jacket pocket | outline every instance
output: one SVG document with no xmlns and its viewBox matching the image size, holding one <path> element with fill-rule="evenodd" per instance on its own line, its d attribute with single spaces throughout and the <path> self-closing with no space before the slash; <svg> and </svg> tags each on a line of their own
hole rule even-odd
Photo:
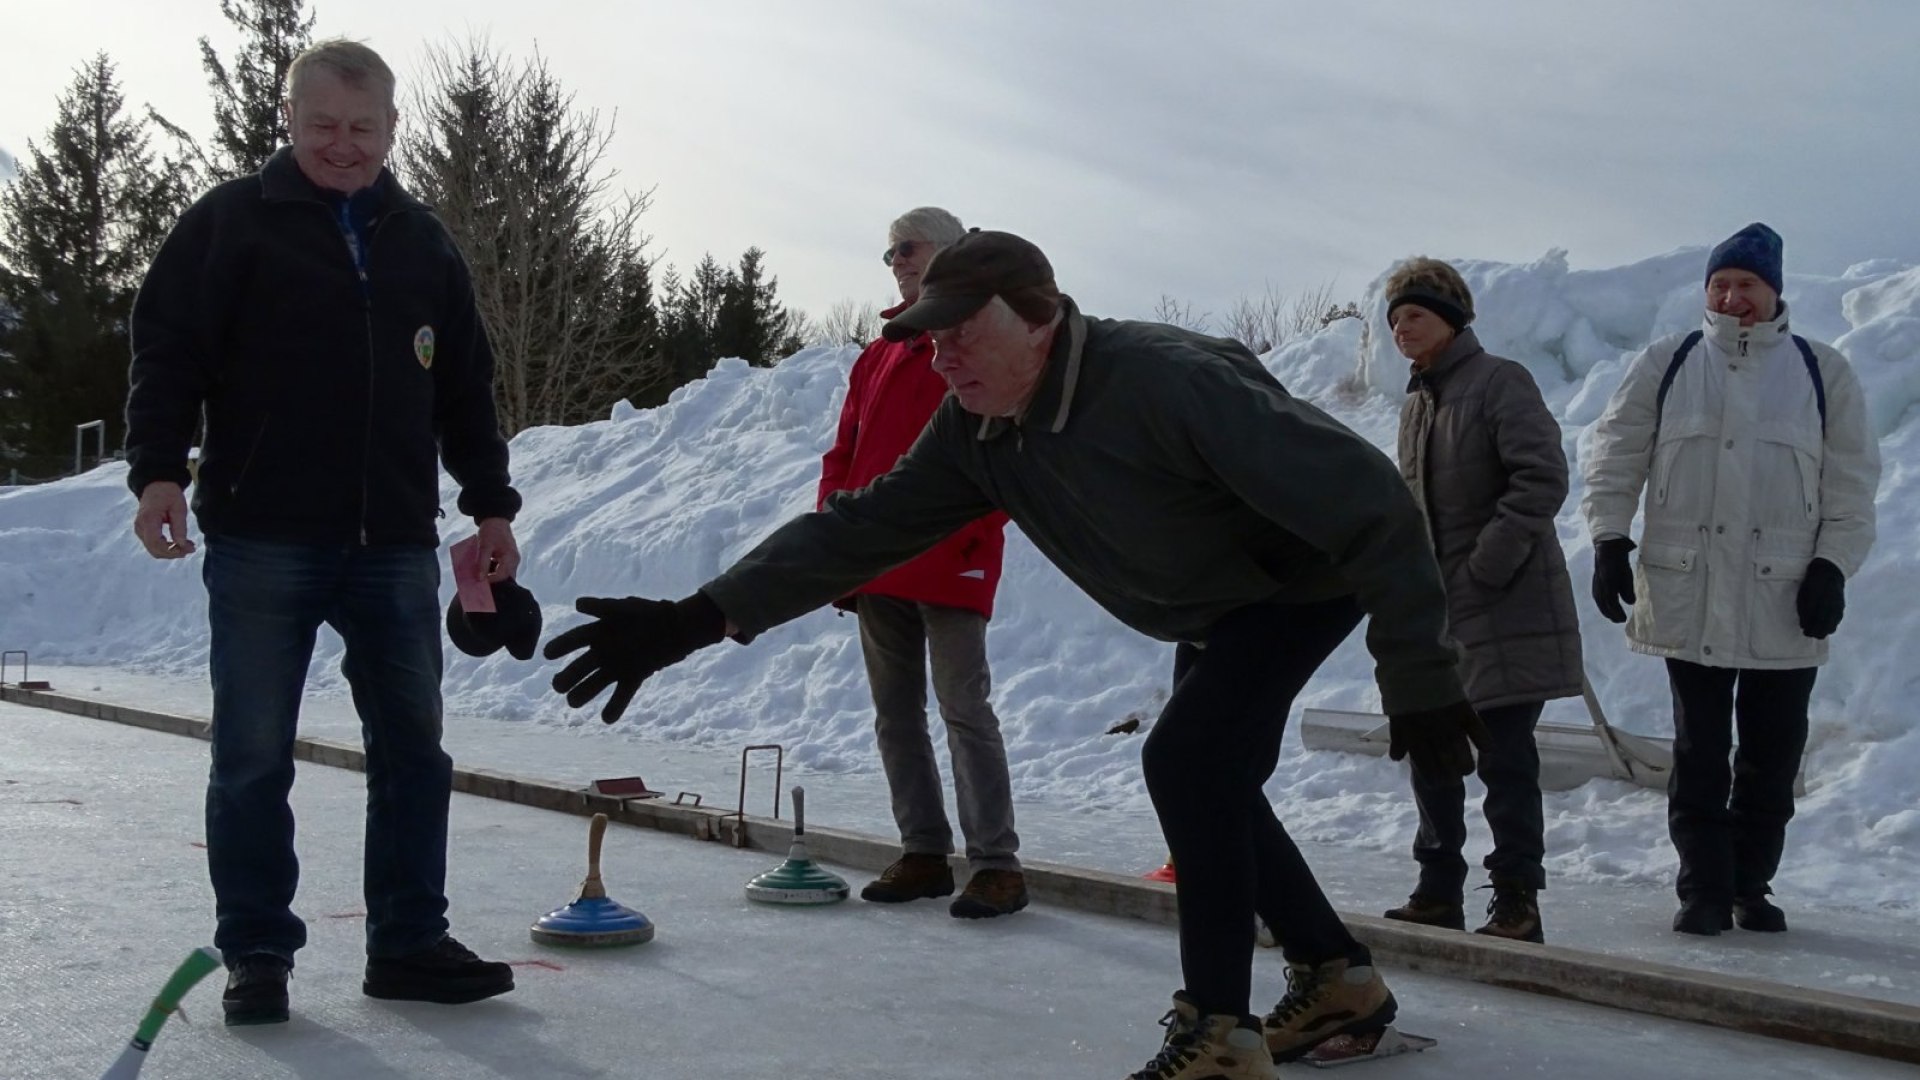
<svg viewBox="0 0 1920 1080">
<path fill-rule="evenodd" d="M 1755 660 L 1812 660 L 1818 655 L 1820 642 L 1806 636 L 1800 628 L 1797 599 L 1810 557 L 1783 555 L 1757 555 L 1753 562 L 1753 574 L 1746 597 L 1747 614 L 1748 651 Z"/>
<path fill-rule="evenodd" d="M 254 465 L 259 456 L 272 418 L 271 413 L 264 413 L 252 439 L 247 453 L 229 486 L 228 496 L 232 502 L 237 503 L 249 476 L 254 473 Z"/>
<path fill-rule="evenodd" d="M 1668 543 L 1648 542 L 1641 547 L 1635 570 L 1636 603 L 1628 627 L 1632 639 L 1654 647 L 1683 648 L 1691 644 L 1696 635 L 1701 583 L 1699 548 Z"/>
<path fill-rule="evenodd" d="M 1775 508 L 1766 514 L 1757 516 L 1762 520 L 1817 522 L 1819 517 L 1819 461 L 1817 455 L 1818 444 L 1809 440 L 1805 433 L 1783 426 L 1758 438 L 1761 455 L 1757 467 L 1755 499 Z M 1784 517 L 1778 516 L 1782 510 L 1788 511 Z"/>
</svg>

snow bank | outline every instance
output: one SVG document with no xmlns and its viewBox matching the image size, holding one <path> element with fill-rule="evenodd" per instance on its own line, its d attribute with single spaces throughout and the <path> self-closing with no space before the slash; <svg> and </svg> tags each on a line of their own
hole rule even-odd
<svg viewBox="0 0 1920 1080">
<path fill-rule="evenodd" d="M 570 623 L 576 595 L 680 596 L 713 575 L 787 517 L 808 510 L 854 349 L 811 349 L 763 371 L 730 359 L 653 411 L 620 407 L 602 423 L 525 432 L 513 441 L 514 475 L 527 500 L 517 531 L 527 560 L 521 579 L 545 602 L 549 629 Z M 1838 903 L 1913 909 L 1920 824 L 1910 787 L 1920 756 L 1908 706 L 1920 696 L 1919 554 L 1911 540 L 1920 506 L 1920 269 L 1883 261 L 1862 263 L 1837 278 L 1789 276 L 1788 295 L 1798 329 L 1841 346 L 1866 381 L 1888 468 L 1880 495 L 1881 543 L 1849 591 L 1849 613 L 1815 693 L 1807 788 L 1780 887 Z M 604 730 L 593 713 L 572 713 L 546 688 L 552 665 L 448 653 L 447 691 L 452 712 L 542 725 L 561 737 L 656 737 L 726 745 L 778 740 L 816 769 L 874 770 L 870 709 L 853 621 L 823 610 L 765 635 L 748 648 L 723 644 L 651 679 L 619 729 Z M 35 660 L 189 672 L 205 665 L 204 606 L 196 559 L 155 564 L 132 541 L 124 465 L 110 465 L 55 485 L 0 491 L 0 647 L 33 649 Z M 1125 630 L 1076 591 L 1011 529 L 1006 572 L 989 644 L 1016 787 L 1022 797 L 1092 808 L 1144 805 L 1136 740 L 1100 735 L 1128 714 L 1152 715 L 1164 699 L 1171 649 Z M 1524 265 L 1464 261 L 1488 347 L 1529 365 L 1563 423 L 1572 461 L 1634 352 L 1650 339 L 1690 326 L 1699 316 L 1703 251 L 1691 248 L 1612 269 L 1572 271 L 1561 250 Z M 1415 821 L 1401 769 L 1378 759 L 1289 752 L 1269 789 L 1297 836 L 1402 853 Z M 1406 369 L 1391 347 L 1377 280 L 1366 295 L 1366 320 L 1345 320 L 1265 358 L 1281 379 L 1390 451 Z M 1663 881 L 1673 872 L 1660 795 L 1601 781 L 1548 799 L 1549 873 L 1587 879 Z M 1595 616 L 1581 597 L 1591 675 L 1614 724 L 1651 735 L 1671 732 L 1662 665 L 1627 653 L 1619 629 Z M 1328 664 L 1301 704 L 1354 709 L 1378 706 L 1358 634 Z M 1585 584 L 1592 554 L 1577 516 L 1578 482 L 1558 525 L 1577 582 Z M 317 688 L 340 691 L 338 639 L 324 633 L 312 674 Z M 1560 702 L 1547 715 L 1579 722 L 1578 703 Z"/>
</svg>

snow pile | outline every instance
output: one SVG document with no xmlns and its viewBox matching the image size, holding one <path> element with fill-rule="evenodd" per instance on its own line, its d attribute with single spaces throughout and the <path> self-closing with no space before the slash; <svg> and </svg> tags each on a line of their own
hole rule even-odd
<svg viewBox="0 0 1920 1080">
<path fill-rule="evenodd" d="M 653 411 L 620 408 L 606 421 L 574 428 L 528 430 L 513 441 L 514 476 L 527 501 L 517 529 L 527 561 L 521 579 L 545 602 L 549 629 L 572 623 L 571 599 L 580 595 L 684 596 L 789 516 L 811 509 L 820 455 L 829 443 L 853 349 L 809 349 L 763 371 L 730 359 Z M 1816 690 L 1807 786 L 1780 886 L 1840 903 L 1913 909 L 1920 821 L 1910 790 L 1920 751 L 1906 708 L 1920 693 L 1911 657 L 1920 656 L 1920 555 L 1908 539 L 1920 515 L 1920 427 L 1910 413 L 1920 398 L 1920 268 L 1872 261 L 1835 278 L 1788 276 L 1796 329 L 1841 346 L 1866 382 L 1886 460 L 1879 547 L 1849 591 L 1849 615 Z M 762 636 L 751 647 L 717 646 L 650 680 L 619 729 L 604 729 L 592 712 L 570 713 L 546 686 L 554 665 L 447 653 L 450 710 L 554 728 L 558 737 L 644 736 L 720 744 L 780 741 L 815 769 L 875 770 L 869 701 L 853 621 L 823 610 Z M 204 605 L 196 560 L 155 564 L 132 541 L 124 466 L 112 465 L 58 484 L 0 492 L 0 648 L 32 648 L 36 660 L 191 673 L 205 664 Z M 1136 740 L 1100 734 L 1127 715 L 1152 716 L 1165 696 L 1172 650 L 1127 631 L 1082 596 L 1010 529 L 1006 573 L 989 643 L 1016 790 L 1021 797 L 1084 807 L 1144 806 Z M 1695 248 L 1605 270 L 1573 271 L 1558 250 L 1531 264 L 1459 263 L 1476 293 L 1480 334 L 1490 349 L 1528 364 L 1564 425 L 1577 486 L 1560 519 L 1560 534 L 1582 594 L 1592 555 L 1577 514 L 1579 449 L 1631 356 L 1648 341 L 1697 321 L 1704 253 Z M 1415 821 L 1402 770 L 1379 759 L 1289 751 L 1268 791 L 1299 837 L 1402 853 Z M 1278 377 L 1390 451 L 1406 372 L 1386 333 L 1377 280 L 1358 320 L 1342 320 L 1265 358 Z M 1549 874 L 1622 881 L 1671 880 L 1662 797 L 1608 781 L 1548 798 Z M 1627 653 L 1619 629 L 1600 619 L 1580 596 L 1591 675 L 1615 725 L 1652 735 L 1671 733 L 1662 664 Z M 1378 707 L 1359 634 L 1327 664 L 1301 704 L 1341 708 Z M 316 688 L 341 692 L 338 639 L 323 633 L 313 671 Z M 1584 723 L 1578 702 L 1558 702 L 1547 716 Z"/>
</svg>

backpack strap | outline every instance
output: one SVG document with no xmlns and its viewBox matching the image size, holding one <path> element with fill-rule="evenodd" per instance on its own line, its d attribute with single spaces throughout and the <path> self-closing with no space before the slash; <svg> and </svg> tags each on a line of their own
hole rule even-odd
<svg viewBox="0 0 1920 1080">
<path fill-rule="evenodd" d="M 1678 346 L 1664 373 L 1657 393 L 1656 406 L 1656 430 L 1673 382 L 1686 358 L 1703 337 L 1703 331 L 1696 330 L 1689 333 Z M 1824 437 L 1827 423 L 1827 402 L 1824 381 L 1816 355 L 1807 339 L 1795 333 L 1792 339 L 1800 353 L 1813 388 Z"/>
<path fill-rule="evenodd" d="M 1804 338 L 1796 334 L 1792 338 L 1802 357 L 1813 387 L 1818 411 L 1821 420 L 1823 437 L 1825 436 L 1827 423 L 1827 403 L 1823 377 L 1820 370 L 1818 360 L 1809 342 Z"/>
<path fill-rule="evenodd" d="M 1687 335 L 1677 348 L 1664 373 L 1658 389 L 1656 403 L 1656 433 L 1668 394 L 1680 368 L 1690 353 L 1703 338 L 1703 331 L 1696 329 Z"/>
</svg>

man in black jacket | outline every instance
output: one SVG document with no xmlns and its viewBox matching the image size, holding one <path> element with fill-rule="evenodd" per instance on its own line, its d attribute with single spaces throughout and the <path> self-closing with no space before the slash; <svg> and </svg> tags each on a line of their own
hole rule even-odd
<svg viewBox="0 0 1920 1080">
<path fill-rule="evenodd" d="M 444 886 L 451 762 L 441 747 L 438 459 L 460 484 L 459 511 L 478 522 L 481 564 L 492 582 L 510 581 L 520 560 L 510 522 L 519 507 L 492 401 L 492 358 L 463 261 L 441 223 L 383 167 L 394 134 L 393 73 L 370 48 L 340 40 L 319 43 L 296 59 L 288 74 L 290 148 L 283 148 L 256 174 L 216 186 L 182 216 L 151 266 L 134 305 L 127 447 L 137 537 L 154 558 L 179 559 L 196 550 L 186 531 L 187 454 L 204 409 L 205 430 L 192 506 L 209 545 L 204 564 L 214 698 L 206 834 L 218 921 L 215 939 L 231 972 L 224 1003 L 230 1025 L 286 1020 L 288 975 L 306 928 L 290 908 L 298 878 L 289 795 L 298 707 L 318 627 L 330 624 L 345 641 L 344 671 L 364 726 L 369 794 L 365 864 L 367 995 L 460 1004 L 512 990 L 511 968 L 481 960 L 448 935 Z"/>
<path fill-rule="evenodd" d="M 1182 977 L 1160 1051 L 1132 1080 L 1271 1080 L 1274 1061 L 1296 1060 L 1338 1035 L 1377 1040 L 1398 1009 L 1369 952 L 1336 914 L 1262 788 L 1275 769 L 1291 704 L 1318 668 L 1365 617 L 1394 757 L 1457 776 L 1471 772 L 1485 729 L 1467 702 L 1446 625 L 1446 596 L 1421 514 L 1391 461 L 1343 424 L 1289 393 L 1245 346 L 1168 326 L 1089 318 L 1057 287 L 1050 262 L 1035 244 L 1010 233 L 973 231 L 945 248 L 926 267 L 918 300 L 882 328 L 890 341 L 931 334 L 934 369 L 952 389 L 904 458 L 861 490 L 835 493 L 818 512 L 793 519 L 682 601 L 581 597 L 575 607 L 597 621 L 564 631 L 544 647 L 549 660 L 581 651 L 553 680 L 575 708 L 612 688 L 602 719 L 617 721 L 648 676 L 731 634 L 742 641 L 830 602 L 990 512 L 1003 510 L 1045 556 L 1120 622 L 1177 646 L 1173 692 L 1142 747 L 1143 776 L 1176 865 Z M 1289 964 L 1287 993 L 1264 1018 L 1250 1014 L 1256 913 L 1272 929 Z"/>
</svg>

